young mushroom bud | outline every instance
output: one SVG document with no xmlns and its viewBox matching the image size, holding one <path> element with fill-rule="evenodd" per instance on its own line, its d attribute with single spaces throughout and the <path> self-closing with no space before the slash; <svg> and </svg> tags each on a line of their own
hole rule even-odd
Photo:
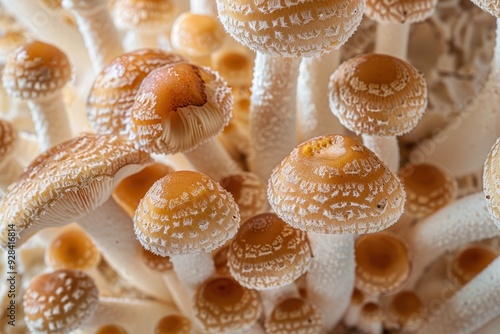
<svg viewBox="0 0 500 334">
<path fill-rule="evenodd" d="M 494 249 L 485 245 L 479 244 L 474 244 L 468 246 L 460 251 L 454 257 L 449 265 L 449 273 L 452 278 L 461 285 L 464 285 L 470 281 L 488 266 L 492 262 L 497 258 L 498 252 Z"/>
<path fill-rule="evenodd" d="M 387 317 L 388 322 L 394 322 L 396 328 L 401 330 L 404 332 L 414 332 L 423 324 L 425 313 L 425 309 L 422 301 L 417 294 L 411 291 L 401 291 L 393 296 L 387 308 Z"/>
<path fill-rule="evenodd" d="M 367 302 L 361 309 L 359 322 L 357 326 L 360 331 L 365 334 L 383 334 L 383 329 L 384 315 L 382 310 L 379 305 L 374 302 Z"/>
<path fill-rule="evenodd" d="M 318 334 L 322 332 L 323 316 L 319 310 L 317 310 L 315 306 L 305 299 L 299 298 L 288 298 L 277 305 L 272 312 L 271 316 L 267 319 L 265 325 L 267 334 Z"/>
<path fill-rule="evenodd" d="M 192 326 L 191 321 L 187 318 L 181 315 L 177 314 L 169 315 L 164 317 L 160 320 L 156 326 L 154 334 L 192 334 Z"/>
</svg>

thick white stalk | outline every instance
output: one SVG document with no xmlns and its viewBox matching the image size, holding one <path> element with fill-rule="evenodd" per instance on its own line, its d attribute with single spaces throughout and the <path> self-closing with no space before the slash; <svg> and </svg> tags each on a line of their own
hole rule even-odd
<svg viewBox="0 0 500 334">
<path fill-rule="evenodd" d="M 318 136 L 328 134 L 343 134 L 345 130 L 336 117 L 331 113 L 329 108 L 328 87 L 331 75 L 339 65 L 340 61 L 340 51 L 334 51 L 320 56 L 309 58 L 303 58 L 300 64 L 297 88 L 298 118 L 297 130 L 299 143 Z"/>
<path fill-rule="evenodd" d="M 281 287 L 268 290 L 259 291 L 260 296 L 263 309 L 263 313 L 266 318 L 270 316 L 277 304 L 288 298 L 299 298 L 300 296 L 297 286 L 293 282 Z"/>
<path fill-rule="evenodd" d="M 410 25 L 409 23 L 378 23 L 377 28 L 375 51 L 375 53 L 386 54 L 405 60 L 407 60 L 408 41 L 409 37 Z"/>
<path fill-rule="evenodd" d="M 72 138 L 72 134 L 66 109 L 63 100 L 62 91 L 57 92 L 43 97 L 27 101 L 30 108 L 36 133 L 37 133 L 40 151 L 44 151 L 47 150 L 53 146 Z"/>
<path fill-rule="evenodd" d="M 217 13 L 216 1 L 214 0 L 189 0 L 190 6 L 190 12 L 197 14 L 209 15 L 212 16 L 217 17 Z"/>
<path fill-rule="evenodd" d="M 250 113 L 250 146 L 249 168 L 267 182 L 274 167 L 288 155 L 296 145 L 297 140 L 296 129 L 296 101 L 298 69 L 300 64 L 300 58 L 291 58 L 273 57 L 258 53 L 255 60 Z"/>
<path fill-rule="evenodd" d="M 171 301 L 171 297 L 164 284 L 160 273 L 154 271 L 146 266 L 140 255 L 142 245 L 136 239 L 133 229 L 133 221 L 117 203 L 111 198 L 101 206 L 89 214 L 77 220 L 80 226 L 87 232 L 108 262 L 127 282 L 136 287 L 151 297 L 165 301 Z"/>
<path fill-rule="evenodd" d="M 376 154 L 378 158 L 386 164 L 392 172 L 397 173 L 399 169 L 400 159 L 399 148 L 397 139 L 395 136 L 389 137 L 384 137 L 374 136 L 363 134 L 362 137 L 364 145 Z"/>
<path fill-rule="evenodd" d="M 326 331 L 331 331 L 342 317 L 349 304 L 354 287 L 355 268 L 354 249 L 354 235 L 326 235 L 308 232 L 308 236 L 313 256 L 310 268 L 307 274 L 307 285 L 308 299 L 324 313 L 324 325 Z"/>
<path fill-rule="evenodd" d="M 179 255 L 170 257 L 174 269 L 180 281 L 189 289 L 194 289 L 215 274 L 215 265 L 211 254 L 205 253 L 199 253 L 195 254 Z"/>
<path fill-rule="evenodd" d="M 425 269 L 435 260 L 446 252 L 456 250 L 469 244 L 483 239 L 500 236 L 500 231 L 495 225 L 487 209 L 484 194 L 481 192 L 463 198 L 456 201 L 443 208 L 417 224 L 414 228 L 409 231 L 408 241 L 411 250 L 414 255 L 412 271 L 406 285 L 407 288 L 411 289 L 415 286 Z"/>
</svg>

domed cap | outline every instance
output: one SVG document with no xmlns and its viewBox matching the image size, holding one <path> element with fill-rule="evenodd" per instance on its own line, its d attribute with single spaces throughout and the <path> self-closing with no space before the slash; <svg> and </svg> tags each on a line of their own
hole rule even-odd
<svg viewBox="0 0 500 334">
<path fill-rule="evenodd" d="M 383 23 L 414 23 L 423 21 L 429 17 L 434 13 L 437 4 L 437 0 L 367 0 L 365 14 L 371 19 Z"/>
<path fill-rule="evenodd" d="M 151 152 L 160 153 L 175 153 L 189 151 L 206 142 L 217 134 L 228 124 L 231 117 L 232 96 L 230 90 L 225 82 L 216 72 L 189 63 L 181 63 L 165 66 L 153 71 L 144 79 L 136 96 L 132 110 L 130 130 L 130 139 L 135 142 L 137 146 L 142 147 Z"/>
<path fill-rule="evenodd" d="M 141 201 L 134 217 L 135 227 L 135 232 L 143 247 L 161 256 L 169 256 L 204 252 L 208 253 L 221 246 L 235 235 L 239 226 L 240 217 L 237 206 L 230 194 L 215 181 L 201 173 L 189 171 L 171 172 L 156 182 Z"/>
<path fill-rule="evenodd" d="M 328 234 L 352 234 L 373 233 L 384 229 L 396 222 L 403 212 L 405 195 L 403 188 L 398 178 L 368 149 L 355 139 L 340 135 L 328 135 L 314 138 L 299 145 L 273 170 L 268 187 L 268 199 L 275 212 L 287 223 L 302 230 Z"/>
<path fill-rule="evenodd" d="M 465 284 L 472 280 L 476 276 L 492 262 L 497 258 L 498 252 L 491 247 L 480 244 L 472 244 L 458 252 L 451 262 L 449 271 L 452 277 L 460 284 Z"/>
<path fill-rule="evenodd" d="M 226 334 L 239 332 L 243 332 L 248 329 L 258 320 L 262 309 L 259 297 L 256 291 L 247 289 L 241 286 L 234 280 L 228 277 L 211 278 L 198 288 L 195 298 L 194 307 L 194 319 L 197 325 L 206 333 L 211 333 Z"/>
<path fill-rule="evenodd" d="M 177 54 L 164 51 L 157 49 L 142 49 L 119 56 L 103 68 L 97 77 L 88 98 L 86 110 L 87 116 L 90 124 L 95 131 L 99 133 L 113 133 L 117 134 L 128 135 L 127 126 L 130 119 L 130 111 L 134 103 L 136 94 L 142 81 L 147 74 L 155 69 L 166 65 L 185 61 L 185 58 Z"/>
<path fill-rule="evenodd" d="M 500 147 L 500 137 L 492 147 L 484 164 L 483 181 L 483 186 L 488 210 L 492 216 L 496 224 L 500 229 L 500 153 L 499 155 Z"/>
<path fill-rule="evenodd" d="M 100 252 L 90 238 L 81 230 L 77 228 L 73 228 L 56 236 L 54 240 L 52 240 L 46 252 L 46 258 L 50 267 L 54 269 L 78 269 L 82 270 L 94 268 L 96 267 L 101 259 Z"/>
<path fill-rule="evenodd" d="M 399 326 L 410 332 L 413 332 L 423 323 L 425 314 L 425 308 L 421 299 L 415 292 L 409 291 L 402 291 L 394 295 L 388 306 L 389 315 Z"/>
<path fill-rule="evenodd" d="M 311 250 L 305 233 L 288 225 L 273 213 L 266 213 L 253 217 L 243 224 L 231 244 L 228 254 L 228 263 L 231 274 L 240 284 L 248 288 L 260 290 L 277 288 L 292 283 L 308 269 L 311 258 Z"/>
<path fill-rule="evenodd" d="M 471 0 L 473 3 L 484 11 L 487 12 L 496 17 L 500 17 L 500 3 L 496 0 Z"/>
<path fill-rule="evenodd" d="M 341 47 L 354 32 L 361 22 L 365 6 L 364 0 L 270 1 L 240 0 L 217 0 L 219 17 L 227 32 L 237 41 L 255 51 L 274 56 L 295 57 L 312 57 Z"/>
<path fill-rule="evenodd" d="M 392 56 L 379 54 L 365 54 L 351 59 L 343 63 L 331 76 L 329 90 L 331 110 L 344 126 L 358 134 L 364 134 L 378 136 L 399 136 L 414 128 L 422 116 L 427 106 L 427 92 L 426 83 L 422 75 L 408 63 Z"/>
<path fill-rule="evenodd" d="M 323 316 L 317 308 L 306 300 L 301 298 L 288 298 L 277 305 L 272 312 L 270 317 L 266 321 L 266 333 L 271 334 L 316 334 L 322 332 L 323 322 Z"/>
<path fill-rule="evenodd" d="M 174 315 L 169 315 L 162 318 L 158 323 L 155 329 L 155 334 L 190 334 L 192 329 L 191 321 L 187 318 L 181 315 L 177 314 L 172 314 Z"/>
<path fill-rule="evenodd" d="M 121 326 L 113 324 L 109 324 L 111 325 L 106 325 L 99 328 L 95 333 L 96 334 L 129 334 L 129 332 Z"/>
<path fill-rule="evenodd" d="M 169 26 L 177 11 L 175 1 L 171 0 L 116 0 L 113 5 L 113 16 L 115 24 L 118 28 L 131 30 L 136 29 L 140 31 L 149 31 L 156 32 L 162 28 L 164 29 Z"/>
<path fill-rule="evenodd" d="M 25 315 L 25 321 L 28 328 L 31 333 L 42 333 L 61 334 L 68 333 L 78 328 L 81 324 L 92 316 L 98 304 L 98 290 L 92 279 L 84 273 L 79 271 L 65 270 L 62 270 L 40 275 L 34 278 L 30 283 L 24 295 L 23 304 Z"/>
<path fill-rule="evenodd" d="M 61 50 L 54 46 L 40 41 L 33 41 L 24 44 L 17 48 L 12 54 L 5 66 L 2 79 L 4 87 L 9 95 L 16 97 L 28 99 L 33 99 L 44 96 L 62 89 L 67 82 L 70 81 L 72 74 L 72 69 L 67 57 Z"/>
<path fill-rule="evenodd" d="M 0 166 L 2 166 L 4 161 L 7 161 L 11 156 L 14 150 L 17 140 L 17 133 L 11 123 L 5 120 L 0 120 Z"/>
</svg>

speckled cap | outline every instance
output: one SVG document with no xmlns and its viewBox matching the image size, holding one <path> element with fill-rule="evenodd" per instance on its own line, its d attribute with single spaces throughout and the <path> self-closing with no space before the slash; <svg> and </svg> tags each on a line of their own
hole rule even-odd
<svg viewBox="0 0 500 334">
<path fill-rule="evenodd" d="M 369 18 L 378 22 L 387 23 L 414 23 L 423 21 L 429 17 L 434 13 L 437 4 L 437 0 L 367 0 L 365 13 Z"/>
</svg>

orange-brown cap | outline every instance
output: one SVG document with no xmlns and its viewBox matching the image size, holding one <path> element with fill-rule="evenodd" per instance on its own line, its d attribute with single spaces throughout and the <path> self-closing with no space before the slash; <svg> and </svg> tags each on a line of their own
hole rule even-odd
<svg viewBox="0 0 500 334">
<path fill-rule="evenodd" d="M 143 248 L 141 248 L 141 255 L 147 267 L 155 271 L 162 272 L 168 271 L 173 269 L 173 265 L 171 262 L 169 257 L 156 255 L 150 251 Z"/>
<path fill-rule="evenodd" d="M 393 296 L 388 306 L 389 316 L 391 318 L 401 327 L 412 331 L 423 323 L 425 309 L 422 301 L 416 293 L 412 291 L 402 291 Z"/>
<path fill-rule="evenodd" d="M 99 250 L 97 248 L 90 238 L 80 229 L 74 228 L 57 235 L 55 239 L 52 240 L 46 252 L 47 260 L 50 267 L 56 270 L 59 269 L 78 269 L 82 270 L 94 268 L 97 266 L 101 258 Z"/>
<path fill-rule="evenodd" d="M 270 316 L 266 321 L 266 333 L 271 334 L 317 334 L 322 332 L 323 322 L 323 316 L 317 308 L 305 299 L 299 298 L 288 298 L 276 305 Z"/>
<path fill-rule="evenodd" d="M 399 171 L 398 175 L 404 187 L 406 194 L 405 213 L 412 217 L 420 219 L 426 217 L 455 200 L 458 190 L 457 182 L 454 176 L 448 171 L 443 168 L 433 164 L 426 163 L 420 164 L 410 164 Z"/>
<path fill-rule="evenodd" d="M 240 218 L 237 206 L 230 194 L 215 181 L 203 174 L 191 171 L 171 172 L 156 182 L 141 201 L 134 217 L 135 227 L 135 232 L 143 247 L 158 255 L 167 256 L 204 252 L 208 253 L 221 246 L 235 235 L 238 228 Z"/>
<path fill-rule="evenodd" d="M 269 182 L 268 191 L 268 199 L 275 212 L 287 223 L 302 230 L 326 234 L 369 233 L 380 231 L 395 223 L 403 211 L 405 199 L 404 190 L 398 178 L 369 150 L 356 140 L 347 136 L 337 135 L 329 135 L 314 138 L 299 145 L 274 169 Z"/>
<path fill-rule="evenodd" d="M 258 320 L 262 309 L 259 297 L 256 291 L 247 289 L 239 285 L 234 279 L 227 277 L 216 277 L 209 280 L 199 287 L 196 293 L 194 305 L 194 319 L 197 325 L 206 333 L 211 333 L 225 334 L 241 332 L 251 327 Z"/>
<path fill-rule="evenodd" d="M 156 32 L 162 29 L 167 28 L 177 12 L 175 1 L 171 0 L 115 0 L 113 7 L 113 15 L 115 24 L 118 28 L 125 29 Z"/>
<path fill-rule="evenodd" d="M 154 334 L 190 334 L 192 327 L 191 321 L 187 318 L 179 314 L 171 314 L 173 315 L 168 315 L 164 317 L 160 320 L 156 326 Z"/>
<path fill-rule="evenodd" d="M 341 47 L 354 32 L 361 22 L 365 6 L 365 0 L 334 0 L 312 1 L 289 1 L 217 0 L 219 17 L 227 32 L 240 43 L 256 51 L 274 56 L 297 57 L 309 57 L 318 55 Z"/>
<path fill-rule="evenodd" d="M 68 333 L 76 329 L 85 321 L 93 315 L 98 303 L 98 290 L 92 279 L 84 273 L 79 271 L 65 270 L 62 270 L 40 275 L 34 278 L 30 283 L 24 295 L 23 304 L 25 315 L 25 322 L 28 328 L 31 333 L 42 333 L 61 334 Z"/>
<path fill-rule="evenodd" d="M 291 283 L 307 271 L 311 258 L 311 250 L 305 233 L 288 225 L 274 213 L 266 213 L 255 216 L 243 224 L 231 244 L 228 254 L 228 263 L 231 274 L 240 284 L 248 288 L 262 290 L 280 287 Z"/>
<path fill-rule="evenodd" d="M 17 133 L 11 123 L 5 120 L 0 120 L 0 166 L 2 166 L 4 161 L 8 161 L 12 154 L 14 150 L 16 144 L 17 138 Z"/>
<path fill-rule="evenodd" d="M 110 325 L 106 325 L 99 327 L 95 333 L 96 334 L 128 334 L 129 332 L 124 328 L 118 325 L 114 324 L 108 324 Z"/>
<path fill-rule="evenodd" d="M 222 130 L 228 123 L 231 117 L 232 96 L 226 83 L 216 72 L 188 63 L 180 63 L 165 66 L 149 73 L 142 83 L 138 92 L 131 112 L 130 139 L 136 142 L 136 146 L 143 147 L 151 152 L 162 153 L 173 153 L 189 151 L 206 142 Z"/>
<path fill-rule="evenodd" d="M 95 131 L 99 133 L 113 133 L 128 134 L 127 129 L 127 125 L 130 119 L 130 110 L 134 103 L 136 94 L 142 81 L 147 74 L 155 69 L 168 64 L 176 63 L 186 61 L 183 57 L 177 54 L 156 49 L 143 49 L 123 54 L 116 58 L 102 69 L 95 81 L 88 98 L 86 111 L 89 122 Z"/>
<path fill-rule="evenodd" d="M 500 137 L 492 147 L 484 164 L 483 183 L 484 192 L 487 203 L 487 207 L 497 226 L 500 226 L 500 153 L 499 155 L 500 147 Z"/>
<path fill-rule="evenodd" d="M 497 258 L 498 252 L 491 247 L 480 244 L 474 244 L 466 247 L 456 254 L 450 264 L 449 271 L 452 277 L 460 284 L 465 284 L 472 280 L 476 276 L 492 262 Z"/>
<path fill-rule="evenodd" d="M 371 19 L 383 23 L 414 23 L 423 21 L 429 17 L 434 13 L 437 4 L 437 0 L 367 0 L 365 14 Z"/>
<path fill-rule="evenodd" d="M 3 84 L 8 94 L 15 97 L 30 99 L 34 99 L 48 95 L 61 89 L 72 78 L 72 68 L 66 55 L 58 48 L 50 44 L 39 41 L 33 41 L 24 44 L 17 48 L 11 55 L 5 66 L 2 79 Z"/>
<path fill-rule="evenodd" d="M 331 75 L 329 88 L 330 102 L 330 107 L 334 115 L 339 118 L 340 122 L 350 130 L 359 133 L 377 136 L 399 136 L 414 128 L 422 116 L 427 106 L 427 92 L 426 83 L 422 75 L 415 68 L 405 61 L 388 55 L 378 54 L 365 54 L 352 58 L 344 63 Z"/>
<path fill-rule="evenodd" d="M 217 52 L 213 53 L 211 58 L 212 62 L 212 67 L 227 81 L 230 86 L 246 86 L 251 84 L 253 75 L 253 69 L 254 61 L 249 51 L 242 48 L 225 48 Z"/>
</svg>

